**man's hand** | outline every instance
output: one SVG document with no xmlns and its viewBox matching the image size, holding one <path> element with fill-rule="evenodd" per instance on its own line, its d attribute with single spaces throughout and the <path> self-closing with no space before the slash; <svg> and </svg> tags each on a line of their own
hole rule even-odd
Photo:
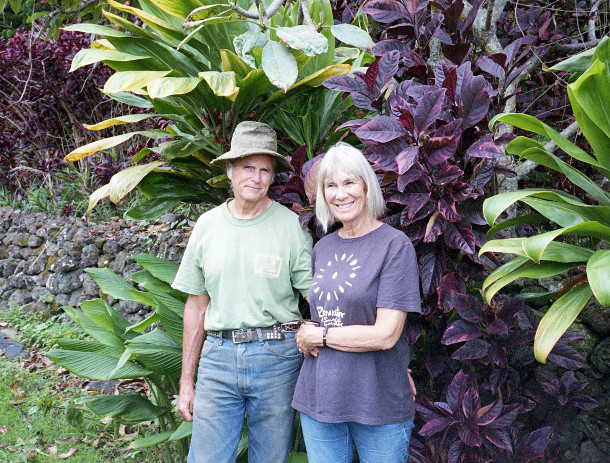
<svg viewBox="0 0 610 463">
<path fill-rule="evenodd" d="M 194 388 L 181 387 L 177 404 L 176 409 L 183 417 L 186 421 L 191 422 L 193 421 L 193 405 L 195 397 L 195 392 Z"/>
<path fill-rule="evenodd" d="M 413 379 L 411 375 L 411 369 L 408 369 L 408 376 L 411 389 L 414 398 L 417 394 L 417 391 L 414 380 Z"/>
</svg>

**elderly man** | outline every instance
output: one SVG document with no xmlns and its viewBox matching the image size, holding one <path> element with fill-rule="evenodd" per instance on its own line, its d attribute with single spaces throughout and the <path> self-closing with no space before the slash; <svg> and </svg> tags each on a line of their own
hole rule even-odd
<svg viewBox="0 0 610 463">
<path fill-rule="evenodd" d="M 290 405 L 302 358 L 295 343 L 294 332 L 284 332 L 281 324 L 301 317 L 298 308 L 299 293 L 306 296 L 311 280 L 311 237 L 300 227 L 297 215 L 270 199 L 267 194 L 274 172 L 289 171 L 292 167 L 285 157 L 277 153 L 276 133 L 266 124 L 248 121 L 240 123 L 233 134 L 230 151 L 213 161 L 226 167 L 235 197 L 202 215 L 195 225 L 178 272 L 172 286 L 189 294 L 184 313 L 183 361 L 177 409 L 187 421 L 194 421 L 188 463 L 234 463 L 245 415 L 249 433 L 248 462 L 253 463 L 286 462 L 289 453 L 294 415 Z M 198 374 L 195 388 L 194 377 L 199 361 Z"/>
</svg>

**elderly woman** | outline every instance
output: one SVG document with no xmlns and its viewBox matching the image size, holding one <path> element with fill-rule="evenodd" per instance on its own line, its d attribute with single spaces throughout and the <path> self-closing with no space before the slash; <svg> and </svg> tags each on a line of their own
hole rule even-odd
<svg viewBox="0 0 610 463">
<path fill-rule="evenodd" d="M 325 230 L 337 220 L 342 225 L 339 230 L 322 238 L 314 248 L 312 259 L 314 277 L 309 292 L 312 319 L 320 324 L 303 324 L 296 336 L 298 347 L 306 356 L 299 375 L 292 406 L 300 411 L 302 428 L 310 463 L 352 462 L 354 443 L 362 463 L 402 463 L 406 462 L 414 414 L 413 394 L 408 375 L 409 349 L 404 334 L 407 312 L 421 312 L 416 256 L 411 242 L 404 234 L 377 220 L 385 210 L 382 194 L 373 170 L 360 151 L 342 142 L 329 150 L 321 162 L 318 175 L 316 206 L 316 216 Z"/>
</svg>

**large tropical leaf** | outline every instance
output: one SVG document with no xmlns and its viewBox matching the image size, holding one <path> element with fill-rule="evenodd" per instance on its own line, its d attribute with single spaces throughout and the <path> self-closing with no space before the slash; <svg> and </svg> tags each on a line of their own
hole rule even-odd
<svg viewBox="0 0 610 463">
<path fill-rule="evenodd" d="M 174 262 L 169 261 L 144 253 L 133 256 L 134 260 L 155 277 L 169 284 L 172 284 L 178 269 L 178 264 Z"/>
<path fill-rule="evenodd" d="M 546 363 L 546 359 L 556 343 L 573 322 L 592 295 L 592 291 L 590 287 L 586 282 L 569 291 L 554 302 L 540 322 L 535 337 L 534 350 L 534 354 L 537 360 L 542 363 Z"/>
<path fill-rule="evenodd" d="M 586 270 L 588 281 L 593 293 L 600 304 L 604 306 L 610 306 L 610 250 L 602 249 L 596 251 L 588 261 Z"/>
<path fill-rule="evenodd" d="M 128 379 L 142 377 L 151 373 L 151 370 L 146 369 L 132 362 L 128 362 L 119 369 L 115 370 L 119 360 L 116 357 L 94 352 L 85 352 L 59 349 L 55 348 L 47 353 L 47 357 L 57 364 L 63 367 L 78 376 L 94 380 Z"/>
<path fill-rule="evenodd" d="M 149 401 L 146 397 L 135 394 L 126 394 L 128 395 L 87 397 L 78 400 L 83 403 L 96 414 L 118 418 L 123 422 L 136 423 L 153 420 L 157 418 L 166 411 L 163 407 L 156 406 Z"/>
<path fill-rule="evenodd" d="M 95 281 L 104 293 L 116 299 L 142 303 L 149 305 L 153 305 L 153 300 L 147 293 L 136 290 L 121 277 L 111 270 L 107 268 L 89 268 L 85 270 Z"/>
</svg>

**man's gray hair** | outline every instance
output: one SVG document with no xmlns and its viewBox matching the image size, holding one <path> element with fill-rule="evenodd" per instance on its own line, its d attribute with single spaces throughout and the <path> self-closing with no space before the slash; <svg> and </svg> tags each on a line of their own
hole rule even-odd
<svg viewBox="0 0 610 463">
<path fill-rule="evenodd" d="M 361 151 L 344 142 L 340 142 L 330 148 L 320 163 L 317 179 L 317 189 L 315 207 L 317 219 L 323 228 L 325 232 L 336 220 L 332 214 L 324 197 L 324 184 L 327 178 L 340 170 L 350 175 L 354 175 L 363 182 L 366 198 L 366 213 L 372 220 L 383 216 L 386 210 L 384 199 L 376 176 L 371 166 L 364 156 Z"/>
</svg>

